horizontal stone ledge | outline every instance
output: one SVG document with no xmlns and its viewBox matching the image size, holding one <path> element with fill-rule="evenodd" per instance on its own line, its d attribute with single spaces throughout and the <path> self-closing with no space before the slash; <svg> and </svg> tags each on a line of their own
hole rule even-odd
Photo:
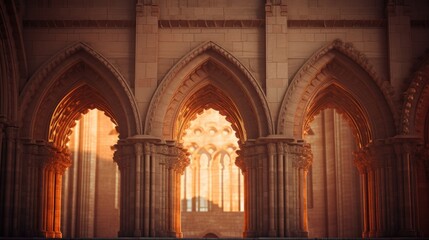
<svg viewBox="0 0 429 240">
<path fill-rule="evenodd" d="M 233 19 L 207 20 L 203 19 L 195 20 L 173 20 L 163 19 L 158 21 L 158 27 L 161 28 L 265 28 L 265 19 Z M 23 21 L 24 28 L 131 28 L 136 26 L 136 22 L 133 20 L 71 20 L 67 19 L 61 20 L 46 20 L 28 19 Z M 305 20 L 289 19 L 287 22 L 287 26 L 291 28 L 383 28 L 387 26 L 387 19 L 363 20 L 347 20 L 343 19 L 333 20 L 313 20 L 309 19 Z M 429 21 L 425 20 L 411 20 L 410 23 L 412 27 L 425 28 L 429 28 Z"/>
</svg>

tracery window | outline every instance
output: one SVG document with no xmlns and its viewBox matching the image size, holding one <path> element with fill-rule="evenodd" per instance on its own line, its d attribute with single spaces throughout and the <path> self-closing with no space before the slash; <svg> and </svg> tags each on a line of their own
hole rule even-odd
<svg viewBox="0 0 429 240">
<path fill-rule="evenodd" d="M 236 153 L 238 149 L 238 140 L 229 122 L 215 110 L 209 109 L 198 115 L 196 119 L 192 121 L 183 138 L 184 147 L 191 153 L 190 158 L 190 166 L 187 167 L 182 177 L 182 203 L 181 210 L 187 212 L 205 212 L 220 211 L 229 212 L 244 211 L 243 184 L 243 177 L 239 168 L 235 165 Z"/>
</svg>

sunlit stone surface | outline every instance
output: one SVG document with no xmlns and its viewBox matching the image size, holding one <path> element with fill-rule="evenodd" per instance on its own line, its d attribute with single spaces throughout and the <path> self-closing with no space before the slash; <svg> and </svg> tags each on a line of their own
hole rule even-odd
<svg viewBox="0 0 429 240">
<path fill-rule="evenodd" d="M 229 122 L 217 111 L 209 108 L 195 118 L 190 124 L 183 137 L 184 147 L 191 153 L 190 157 L 190 166 L 187 167 L 181 181 L 181 193 L 182 229 L 184 237 L 204 237 L 207 233 L 212 233 L 219 237 L 242 237 L 244 204 L 243 185 L 243 177 L 239 168 L 235 165 L 236 153 L 238 149 L 238 140 Z"/>
</svg>

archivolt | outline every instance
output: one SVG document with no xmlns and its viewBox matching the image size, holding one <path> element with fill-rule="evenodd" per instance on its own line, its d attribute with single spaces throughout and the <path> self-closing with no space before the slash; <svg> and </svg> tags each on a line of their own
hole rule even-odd
<svg viewBox="0 0 429 240">
<path fill-rule="evenodd" d="M 420 66 L 411 77 L 411 82 L 406 92 L 405 92 L 403 109 L 402 110 L 402 119 L 401 130 L 402 134 L 407 135 L 417 135 L 423 138 L 428 138 L 429 136 L 424 137 L 424 133 L 429 130 L 424 128 L 429 128 L 429 126 L 427 123 L 429 120 L 429 50 L 421 61 Z"/>
<path fill-rule="evenodd" d="M 355 124 L 355 132 L 360 134 L 360 144 L 364 145 L 372 140 L 393 135 L 395 131 L 394 116 L 396 117 L 392 97 L 393 93 L 388 82 L 380 79 L 369 64 L 365 56 L 353 48 L 351 44 L 345 44 L 339 40 L 335 40 L 329 45 L 316 52 L 297 73 L 288 88 L 282 103 L 279 114 L 278 127 L 279 133 L 296 138 L 302 138 L 306 127 L 306 119 L 311 118 L 321 109 L 328 107 L 334 107 L 347 114 Z M 359 120 L 364 122 L 358 124 Z M 361 114 L 356 117 L 356 113 Z"/>
<path fill-rule="evenodd" d="M 70 131 L 65 129 L 73 125 L 82 113 L 91 108 L 98 108 L 102 110 L 118 124 L 118 130 L 120 134 L 120 138 L 124 138 L 141 133 L 141 127 L 136 105 L 130 89 L 119 71 L 102 56 L 83 43 L 78 43 L 60 52 L 38 70 L 26 86 L 21 96 L 21 116 L 23 128 L 22 135 L 35 139 L 50 140 L 60 147 L 64 147 Z"/>
<path fill-rule="evenodd" d="M 224 49 L 212 42 L 208 42 L 201 45 L 181 59 L 167 74 L 157 89 L 152 99 L 149 109 L 145 126 L 145 131 L 147 135 L 161 136 L 165 138 L 177 138 L 177 124 L 174 123 L 180 115 L 180 111 L 188 111 L 187 107 L 196 107 L 194 104 L 184 103 L 188 100 L 198 91 L 207 91 L 211 93 L 213 97 L 207 104 L 214 106 L 223 99 L 232 103 L 224 106 L 219 106 L 218 110 L 225 114 L 230 120 L 236 118 L 235 127 L 241 126 L 245 129 L 235 130 L 242 133 L 241 137 L 255 138 L 271 134 L 273 130 L 271 117 L 265 97 L 262 90 L 259 85 L 249 72 L 240 62 Z M 153 127 L 155 124 L 164 126 L 161 130 Z M 208 106 L 199 106 L 200 111 Z M 202 95 L 201 98 L 192 101 L 200 101 L 204 99 Z M 237 112 L 232 115 L 227 115 L 234 110 Z M 231 108 L 227 110 L 226 107 Z"/>
</svg>

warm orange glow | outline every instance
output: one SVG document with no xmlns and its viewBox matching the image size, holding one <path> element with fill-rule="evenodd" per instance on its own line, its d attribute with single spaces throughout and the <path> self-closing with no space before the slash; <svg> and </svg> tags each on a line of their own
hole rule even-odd
<svg viewBox="0 0 429 240">
<path fill-rule="evenodd" d="M 237 137 L 229 122 L 218 111 L 209 109 L 198 115 L 196 119 L 191 122 L 182 139 L 185 148 L 191 153 L 190 158 L 190 166 L 186 168 L 181 181 L 182 186 L 181 194 L 182 212 L 240 212 L 244 211 L 243 178 L 239 168 L 235 164 L 235 160 L 237 156 L 236 150 L 239 149 Z M 243 222 L 239 221 L 235 226 L 230 226 L 241 234 Z M 213 219 L 219 218 L 219 214 L 213 214 Z M 181 224 L 186 228 L 186 220 Z M 210 214 L 205 214 L 206 217 L 211 218 Z M 215 224 L 222 225 L 222 221 Z M 185 237 L 188 237 L 185 230 L 184 231 Z M 194 222 L 191 224 L 199 224 Z"/>
<path fill-rule="evenodd" d="M 113 151 L 110 147 L 117 142 L 118 134 L 115 129 L 115 125 L 111 121 L 103 112 L 96 110 L 91 110 L 77 121 L 70 138 L 68 146 L 72 154 L 72 166 L 67 169 L 63 177 L 62 212 L 62 232 L 64 237 L 116 237 L 119 227 L 119 172 L 116 163 L 113 162 Z"/>
</svg>

